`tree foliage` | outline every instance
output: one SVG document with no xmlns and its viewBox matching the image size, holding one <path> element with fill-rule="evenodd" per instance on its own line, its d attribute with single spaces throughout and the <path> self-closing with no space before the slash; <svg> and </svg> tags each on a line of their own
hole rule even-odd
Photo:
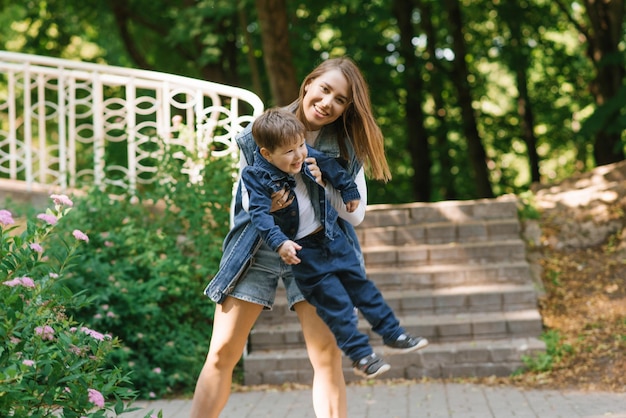
<svg viewBox="0 0 626 418">
<path fill-rule="evenodd" d="M 519 2 L 451 0 L 443 2 L 428 0 L 357 0 L 287 2 L 283 0 L 113 0 L 109 1 L 35 0 L 16 2 L 0 0 L 0 38 L 8 50 L 150 69 L 201 78 L 251 89 L 270 106 L 284 104 L 293 97 L 299 82 L 321 59 L 347 54 L 358 63 L 370 85 L 375 114 L 386 137 L 386 147 L 394 178 L 388 185 L 371 181 L 369 202 L 380 203 L 474 198 L 523 191 L 533 182 L 550 182 L 624 157 L 626 99 L 624 77 L 624 0 L 597 2 L 582 0 L 524 0 Z"/>
</svg>

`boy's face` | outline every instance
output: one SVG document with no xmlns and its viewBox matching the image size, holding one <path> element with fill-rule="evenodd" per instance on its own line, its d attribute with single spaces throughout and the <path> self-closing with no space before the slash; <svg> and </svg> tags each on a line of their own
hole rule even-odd
<svg viewBox="0 0 626 418">
<path fill-rule="evenodd" d="M 278 147 L 273 151 L 271 152 L 265 148 L 261 148 L 261 154 L 272 164 L 282 171 L 292 175 L 300 172 L 305 159 L 308 155 L 304 136 L 300 136 L 296 142 L 284 146 Z"/>
</svg>

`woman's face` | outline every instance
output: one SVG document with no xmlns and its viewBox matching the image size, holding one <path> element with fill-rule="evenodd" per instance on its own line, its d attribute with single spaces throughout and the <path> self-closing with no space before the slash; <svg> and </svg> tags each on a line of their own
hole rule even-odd
<svg viewBox="0 0 626 418">
<path fill-rule="evenodd" d="M 341 116 L 349 104 L 351 100 L 349 83 L 341 71 L 337 69 L 331 69 L 311 81 L 305 88 L 305 94 L 303 100 L 303 110 L 310 129 L 317 130 L 324 126 L 333 122 Z"/>
</svg>

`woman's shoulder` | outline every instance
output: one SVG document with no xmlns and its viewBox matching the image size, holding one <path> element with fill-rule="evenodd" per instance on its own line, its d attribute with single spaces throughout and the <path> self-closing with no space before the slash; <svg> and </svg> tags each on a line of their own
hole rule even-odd
<svg viewBox="0 0 626 418">
<path fill-rule="evenodd" d="M 240 132 L 236 135 L 235 140 L 239 148 L 244 155 L 246 159 L 247 164 L 252 165 L 254 161 L 254 152 L 257 146 L 252 135 L 252 123 L 250 123 Z"/>
</svg>

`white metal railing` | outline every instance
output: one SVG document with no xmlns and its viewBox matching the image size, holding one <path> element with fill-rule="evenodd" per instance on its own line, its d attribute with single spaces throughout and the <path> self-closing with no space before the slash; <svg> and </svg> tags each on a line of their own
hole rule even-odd
<svg viewBox="0 0 626 418">
<path fill-rule="evenodd" d="M 219 156 L 236 152 L 235 135 L 263 110 L 263 104 L 256 95 L 243 89 L 175 75 L 10 52 L 0 51 L 0 179 L 23 180 L 29 189 L 36 185 L 55 186 L 61 189 L 75 188 L 91 184 L 133 193 L 138 185 L 152 182 L 164 150 L 173 144 L 184 146 L 202 156 L 208 153 Z M 181 122 L 195 132 L 195 139 L 175 134 Z"/>
</svg>

